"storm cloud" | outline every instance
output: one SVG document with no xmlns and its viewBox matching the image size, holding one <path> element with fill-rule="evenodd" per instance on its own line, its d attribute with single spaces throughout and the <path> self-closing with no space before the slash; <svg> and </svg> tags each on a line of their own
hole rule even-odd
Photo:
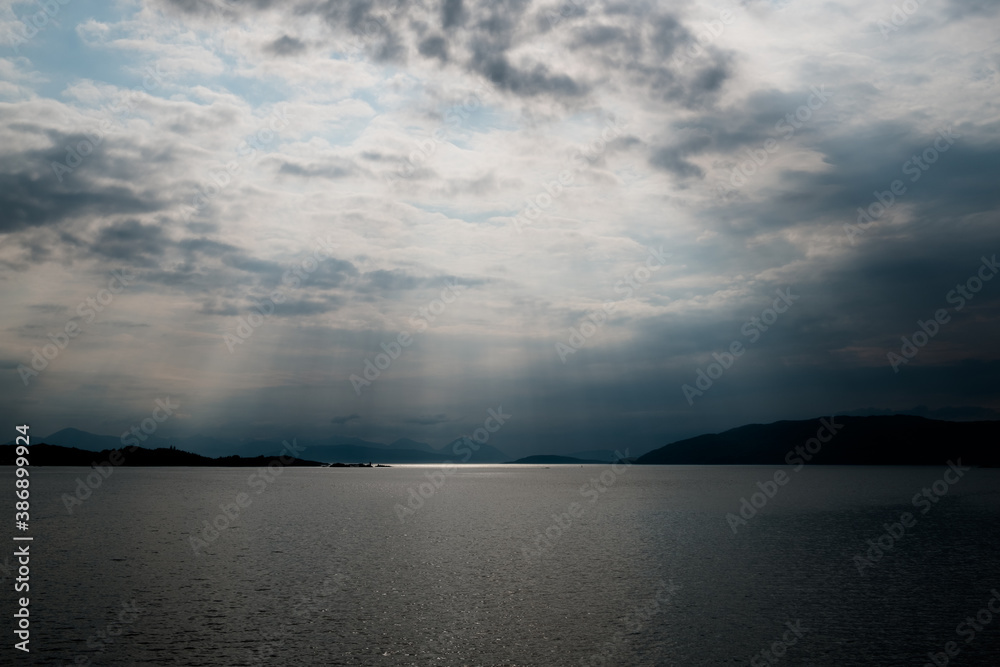
<svg viewBox="0 0 1000 667">
<path fill-rule="evenodd" d="M 69 427 L 116 434 L 168 394 L 185 407 L 163 432 L 268 437 L 350 435 L 388 443 L 406 437 L 442 446 L 481 424 L 485 409 L 502 405 L 513 416 L 494 443 L 514 456 L 630 446 L 636 451 L 749 422 L 895 410 L 959 420 L 996 415 L 1000 281 L 992 281 L 1000 246 L 1000 126 L 994 109 L 1000 62 L 995 43 L 996 3 L 961 1 L 922 5 L 906 22 L 892 21 L 892 9 L 851 0 L 835 3 L 485 2 L 151 0 L 126 7 L 63 6 L 58 20 L 0 57 L 0 277 L 6 324 L 0 329 L 1 403 L 9 424 L 32 419 L 39 434 Z M 34 377 L 21 370 L 71 322 L 81 331 Z M 1 10 L 4 34 L 19 35 L 32 5 L 14 2 Z M 393 356 L 364 392 L 351 383 L 379 354 Z"/>
</svg>

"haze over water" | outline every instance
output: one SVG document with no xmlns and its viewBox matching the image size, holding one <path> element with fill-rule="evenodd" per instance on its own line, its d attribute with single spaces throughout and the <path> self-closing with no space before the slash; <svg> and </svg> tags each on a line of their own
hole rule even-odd
<svg viewBox="0 0 1000 667">
<path fill-rule="evenodd" d="M 60 500 L 89 469 L 48 467 L 32 471 L 39 503 L 34 547 L 39 566 L 33 585 L 33 664 L 70 664 L 80 654 L 101 665 L 163 664 L 490 665 L 764 665 L 922 665 L 949 640 L 962 645 L 951 665 L 1000 664 L 1000 615 L 967 644 L 955 627 L 984 607 L 1000 582 L 1000 470 L 969 470 L 924 515 L 911 498 L 943 476 L 944 468 L 784 468 L 791 479 L 735 533 L 725 518 L 775 473 L 770 467 L 618 466 L 562 467 L 495 465 L 461 467 L 401 521 L 397 509 L 439 466 L 401 466 L 379 469 L 286 469 L 258 492 L 247 481 L 253 470 L 119 468 L 70 515 Z M 861 575 L 854 560 L 905 511 L 917 522 Z M 190 542 L 242 491 L 250 497 L 249 505 L 197 555 Z M 559 523 L 543 555 L 534 551 L 540 533 Z M 574 503 L 582 506 L 570 523 L 557 517 Z M 760 654 L 786 639 L 781 658 Z M 123 603 L 132 603 L 140 611 L 119 621 Z M 110 643 L 104 639 L 109 628 L 122 635 Z"/>
</svg>

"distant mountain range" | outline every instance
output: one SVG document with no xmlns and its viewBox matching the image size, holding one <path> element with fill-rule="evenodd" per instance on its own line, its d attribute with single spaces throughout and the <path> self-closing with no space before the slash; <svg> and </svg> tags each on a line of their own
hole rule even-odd
<svg viewBox="0 0 1000 667">
<path fill-rule="evenodd" d="M 633 459 L 636 464 L 734 464 L 793 465 L 800 463 L 836 465 L 938 465 L 959 457 L 965 465 L 1000 466 L 1000 421 L 942 421 L 907 415 L 883 416 L 843 416 L 749 425 L 674 442 Z M 342 437 L 333 437 L 323 440 L 297 441 L 299 455 L 314 463 L 501 463 L 505 462 L 559 464 L 609 463 L 618 460 L 613 450 L 592 450 L 563 455 L 542 454 L 511 461 L 511 457 L 491 445 L 480 445 L 468 439 L 457 439 L 441 449 L 406 438 L 387 444 Z M 284 452 L 283 443 L 270 441 L 232 442 L 209 438 L 148 438 L 140 444 L 146 450 L 176 451 L 166 457 L 176 463 L 150 465 L 231 465 L 218 457 L 233 457 L 270 459 Z M 71 448 L 80 453 L 65 454 L 67 465 L 90 465 L 94 453 L 124 448 L 121 438 L 94 434 L 74 429 L 65 429 L 34 442 Z M 181 463 L 181 455 L 190 456 L 198 463 Z M 131 465 L 143 465 L 141 457 L 130 457 Z M 56 463 L 46 464 L 32 459 L 34 465 L 60 465 Z M 39 444 L 31 446 L 39 453 Z"/>
<path fill-rule="evenodd" d="M 517 464 L 592 464 L 607 463 L 607 461 L 592 459 L 585 459 L 573 457 L 556 455 L 535 455 L 526 457 L 510 462 Z"/>
<path fill-rule="evenodd" d="M 137 447 L 133 450 L 120 447 L 116 449 L 95 451 L 44 443 L 31 445 L 29 461 L 31 466 L 90 466 L 94 464 L 104 467 L 117 465 L 130 466 L 207 466 L 230 467 L 263 467 L 272 462 L 276 457 L 264 456 L 245 458 L 237 456 L 211 458 L 179 450 L 167 448 L 149 449 Z M 16 458 L 16 445 L 0 445 L 0 465 L 14 465 Z M 321 466 L 320 462 L 287 457 L 279 462 L 284 466 Z"/>
<path fill-rule="evenodd" d="M 744 464 L 795 465 L 799 463 L 837 465 L 938 465 L 961 458 L 964 465 L 997 466 L 1000 462 L 1000 421 L 948 422 L 913 416 L 895 415 L 862 417 L 844 416 L 741 426 L 718 434 L 704 435 L 675 442 L 642 455 L 635 462 L 639 464 Z"/>
<path fill-rule="evenodd" d="M 429 444 L 404 438 L 386 444 L 349 437 L 332 437 L 319 440 L 297 440 L 296 444 L 302 450 L 302 456 L 325 463 L 341 462 L 346 463 L 370 462 L 375 463 L 426 463 L 430 464 L 450 462 L 487 463 L 500 463 L 510 461 L 511 456 L 488 444 L 480 444 L 468 439 L 457 439 L 441 449 L 435 449 Z M 261 440 L 248 442 L 232 441 L 206 437 L 166 438 L 145 435 L 145 441 L 130 435 L 125 442 L 118 436 L 99 435 L 73 428 L 67 428 L 42 438 L 32 437 L 33 442 L 70 447 L 93 452 L 117 449 L 133 444 L 148 449 L 174 449 L 214 458 L 234 455 L 242 457 L 274 457 L 284 450 L 282 442 Z"/>
</svg>

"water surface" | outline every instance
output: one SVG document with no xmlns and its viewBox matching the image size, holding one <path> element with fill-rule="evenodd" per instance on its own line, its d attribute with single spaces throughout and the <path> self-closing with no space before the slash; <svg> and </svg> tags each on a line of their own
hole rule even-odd
<svg viewBox="0 0 1000 667">
<path fill-rule="evenodd" d="M 923 665 L 950 640 L 961 644 L 950 665 L 1000 665 L 1000 614 L 967 644 L 955 626 L 985 607 L 993 589 L 1000 589 L 1000 470 L 970 470 L 923 514 L 911 499 L 944 475 L 942 468 L 783 468 L 789 481 L 735 532 L 727 520 L 776 470 L 768 467 L 562 467 L 496 465 L 463 467 L 446 475 L 435 465 L 373 469 L 285 469 L 271 478 L 246 469 L 119 468 L 69 514 L 62 499 L 90 469 L 33 468 L 32 657 L 33 664 L 101 664 L 249 665 L 254 664 L 376 665 L 748 665 Z M 907 511 L 916 522 L 861 574 L 855 559 Z M 190 538 L 203 533 L 206 520 L 224 527 L 196 553 Z M 219 506 L 234 505 L 240 492 L 250 500 L 232 522 Z M 422 485 L 427 498 L 411 512 L 401 510 Z M 139 611 L 124 614 L 124 603 L 133 603 Z"/>
</svg>

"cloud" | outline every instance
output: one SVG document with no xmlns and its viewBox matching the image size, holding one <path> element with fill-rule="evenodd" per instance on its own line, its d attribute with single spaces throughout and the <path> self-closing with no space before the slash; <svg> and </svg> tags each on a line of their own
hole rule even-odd
<svg viewBox="0 0 1000 667">
<path fill-rule="evenodd" d="M 836 408 L 908 409 L 917 404 L 938 415 L 993 414 L 1000 402 L 988 378 L 998 360 L 992 335 L 1000 318 L 1000 283 L 989 282 L 897 376 L 885 358 L 1000 246 L 997 226 L 1000 131 L 994 108 L 1000 72 L 990 20 L 995 6 L 973 1 L 930 5 L 886 39 L 877 28 L 885 10 L 865 3 L 739 3 L 719 29 L 719 7 L 705 3 L 596 3 L 355 0 L 341 3 L 160 0 L 108 9 L 77 27 L 67 20 L 40 32 L 30 54 L 0 60 L 0 297 L 7 323 L 0 333 L 0 359 L 26 361 L 81 303 L 107 289 L 110 269 L 131 268 L 137 276 L 27 389 L 19 379 L 0 385 L 0 406 L 14 419 L 35 418 L 41 428 L 122 426 L 115 415 L 147 414 L 149 397 L 169 391 L 200 410 L 183 427 L 254 434 L 263 427 L 330 435 L 329 405 L 338 405 L 358 434 L 388 442 L 414 428 L 445 443 L 476 414 L 502 403 L 518 416 L 500 434 L 518 448 L 575 451 L 618 437 L 649 445 L 749 421 L 815 416 Z M 801 297 L 693 407 L 681 390 L 789 285 Z M 413 340 L 359 397 L 349 381 L 403 332 Z M 844 230 L 899 179 L 906 189 L 853 243 Z M 260 302 L 275 296 L 282 301 L 234 352 L 223 342 Z M 949 126 L 961 137 L 914 180 L 903 170 Z M 615 308 L 564 364 L 555 350 L 607 304 Z M 671 254 L 670 261 L 647 272 L 650 246 Z M 462 286 L 455 301 L 435 303 L 450 281 Z M 156 87 L 143 86 L 145 67 L 164 73 Z M 816 89 L 831 93 L 821 105 L 809 104 Z M 609 139 L 608 118 L 625 128 Z"/>
<path fill-rule="evenodd" d="M 26 170 L 16 174 L 0 174 L 0 233 L 17 231 L 27 227 L 53 225 L 75 218 L 88 215 L 129 214 L 157 211 L 163 204 L 138 194 L 128 187 L 119 185 L 81 184 L 77 181 L 60 184 L 46 167 L 58 155 L 54 151 L 47 154 L 35 152 L 24 153 L 11 157 Z M 66 136 L 69 143 L 80 137 Z"/>
<path fill-rule="evenodd" d="M 322 164 L 309 166 L 300 165 L 289 162 L 283 163 L 279 169 L 279 173 L 296 176 L 307 177 L 317 177 L 333 179 L 338 179 L 353 175 L 357 172 L 357 168 L 355 164 L 348 160 L 335 160 L 326 164 Z"/>
<path fill-rule="evenodd" d="M 437 61 L 440 66 L 457 65 L 467 72 L 485 77 L 497 90 L 521 98 L 556 99 L 570 105 L 590 96 L 598 82 L 612 76 L 625 76 L 647 89 L 647 95 L 663 102 L 690 107 L 705 105 L 732 75 L 728 53 L 716 46 L 709 46 L 696 64 L 686 68 L 663 64 L 681 50 L 698 44 L 681 15 L 652 6 L 615 4 L 584 7 L 561 6 L 553 8 L 522 0 L 466 2 L 450 0 L 427 7 L 403 6 L 393 0 L 354 0 L 346 3 L 298 3 L 292 13 L 319 16 L 331 32 L 331 43 L 351 43 L 359 46 L 376 61 L 405 65 L 417 60 Z M 550 60 L 528 56 L 519 46 L 532 43 L 550 43 L 555 40 L 588 63 L 590 72 L 570 72 L 567 66 L 554 66 Z M 223 11 L 188 0 L 167 1 L 187 15 L 214 16 L 216 20 L 233 21 L 256 12 L 273 12 L 276 6 L 270 2 L 259 2 Z M 303 51 L 302 41 L 286 34 L 269 43 L 267 51 L 281 56 Z"/>
<path fill-rule="evenodd" d="M 168 240 L 162 228 L 154 225 L 145 225 L 135 220 L 129 220 L 103 228 L 98 234 L 92 246 L 93 251 L 110 258 L 119 260 L 140 261 L 149 256 L 158 256 L 164 254 Z"/>
<path fill-rule="evenodd" d="M 425 415 L 408 418 L 403 420 L 404 423 L 422 426 L 430 426 L 449 422 L 455 420 L 448 418 L 447 414 L 441 413 L 433 415 Z"/>
<path fill-rule="evenodd" d="M 284 35 L 267 46 L 265 50 L 270 53 L 280 56 L 287 56 L 296 55 L 306 50 L 305 43 L 293 37 Z"/>
<path fill-rule="evenodd" d="M 275 310 L 275 315 L 281 317 L 292 317 L 321 314 L 335 311 L 343 305 L 344 301 L 342 298 L 334 296 L 328 296 L 322 299 L 301 299 L 285 301 L 277 306 Z"/>
<path fill-rule="evenodd" d="M 439 35 L 433 35 L 421 41 L 418 50 L 420 54 L 426 57 L 434 57 L 438 58 L 443 62 L 447 62 L 448 58 L 448 49 L 446 39 Z"/>
<path fill-rule="evenodd" d="M 352 414 L 341 416 L 337 416 L 331 419 L 330 423 L 334 425 L 344 425 L 352 421 L 356 421 L 361 419 L 360 415 L 356 413 L 350 413 Z"/>
<path fill-rule="evenodd" d="M 46 314 L 61 314 L 67 311 L 68 309 L 65 305 L 57 304 L 32 304 L 28 307 L 34 310 Z"/>
<path fill-rule="evenodd" d="M 455 28 L 463 25 L 467 18 L 463 2 L 463 0 L 444 0 L 441 10 L 442 18 L 442 28 Z"/>
<path fill-rule="evenodd" d="M 913 408 L 901 410 L 890 410 L 875 408 L 867 408 L 849 411 L 851 415 L 862 416 L 873 416 L 897 414 L 904 414 L 949 421 L 961 421 L 1000 420 L 1000 410 L 975 406 L 951 406 L 934 409 L 923 406 L 918 406 Z"/>
</svg>

